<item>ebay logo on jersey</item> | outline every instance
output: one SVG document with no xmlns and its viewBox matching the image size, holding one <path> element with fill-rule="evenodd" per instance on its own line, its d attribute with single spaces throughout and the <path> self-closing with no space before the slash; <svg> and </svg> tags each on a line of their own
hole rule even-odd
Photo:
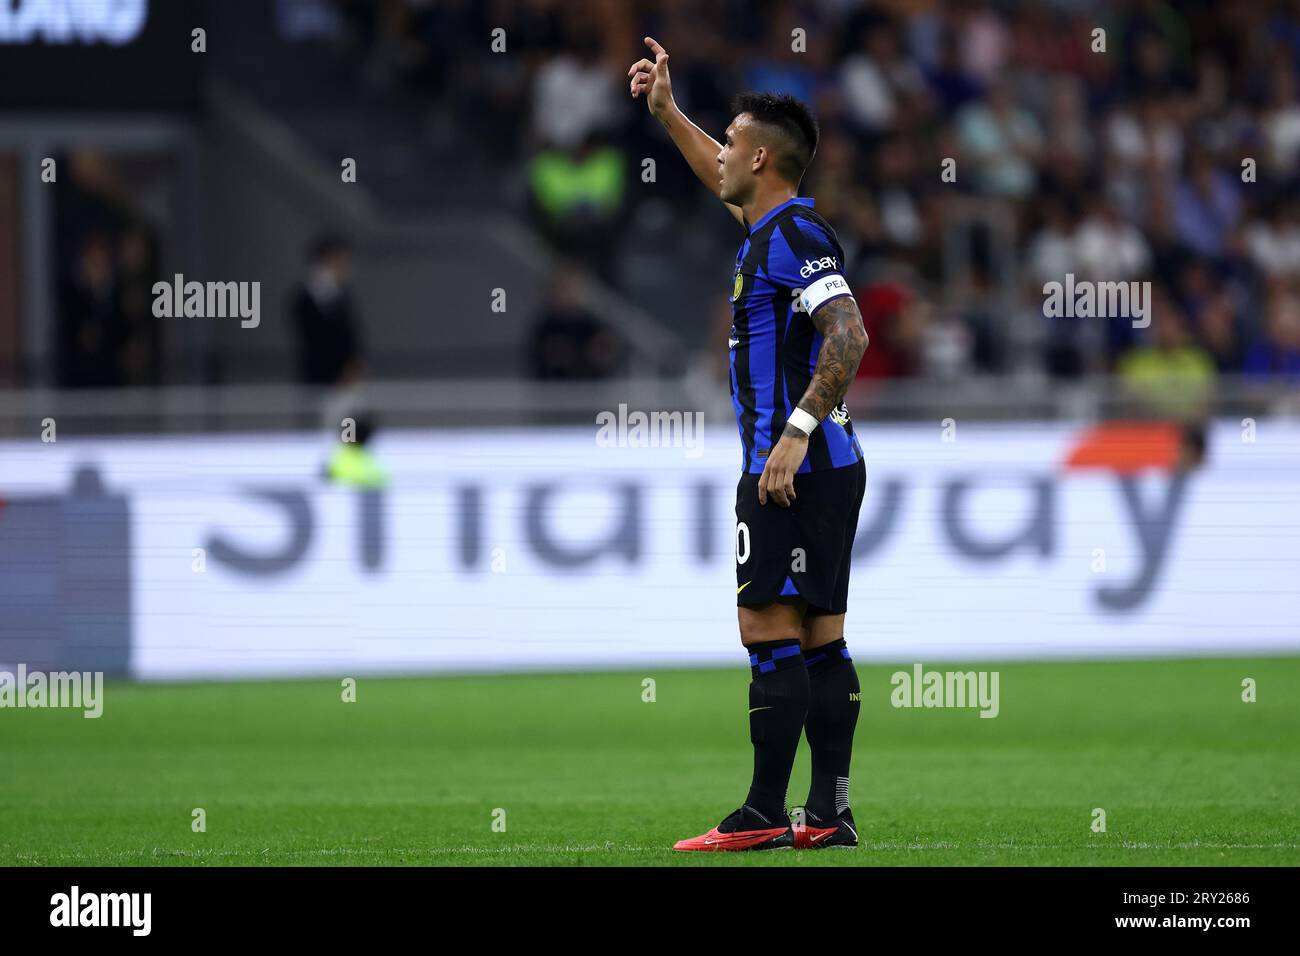
<svg viewBox="0 0 1300 956">
<path fill-rule="evenodd" d="M 836 258 L 832 257 L 824 257 L 818 260 L 805 260 L 804 266 L 800 270 L 800 276 L 805 279 L 823 270 L 827 269 L 838 270 L 838 263 Z"/>
</svg>

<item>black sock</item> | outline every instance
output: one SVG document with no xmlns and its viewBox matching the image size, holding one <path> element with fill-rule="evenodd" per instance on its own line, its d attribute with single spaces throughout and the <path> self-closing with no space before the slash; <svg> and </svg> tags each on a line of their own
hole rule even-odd
<svg viewBox="0 0 1300 956">
<path fill-rule="evenodd" d="M 831 819 L 848 808 L 848 788 L 853 736 L 860 709 L 860 687 L 858 677 L 844 639 L 811 650 L 806 659 L 810 692 L 805 728 L 812 755 L 811 787 L 806 804 L 807 812 L 819 819 Z"/>
<path fill-rule="evenodd" d="M 751 740 L 754 747 L 754 774 L 745 804 L 777 824 L 786 823 L 785 804 L 787 788 L 809 702 L 809 680 L 797 639 L 757 643 L 749 646 L 752 677 L 749 692 Z"/>
</svg>

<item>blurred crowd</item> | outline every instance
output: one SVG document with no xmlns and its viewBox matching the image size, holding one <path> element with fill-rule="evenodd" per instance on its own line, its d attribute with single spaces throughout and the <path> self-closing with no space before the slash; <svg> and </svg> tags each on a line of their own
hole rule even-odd
<svg viewBox="0 0 1300 956">
<path fill-rule="evenodd" d="M 1108 370 L 1157 393 L 1167 381 L 1205 390 L 1221 372 L 1300 382 L 1300 1 L 1029 0 L 1005 3 L 952 0 L 757 2 L 753 0 L 386 0 L 380 3 L 337 1 L 336 7 L 370 43 L 371 55 L 450 114 L 487 160 L 525 170 L 533 222 L 560 251 L 616 285 L 620 280 L 621 226 L 642 202 L 670 202 L 679 214 L 710 201 L 680 163 L 660 161 L 653 189 L 641 182 L 641 157 L 668 156 L 664 135 L 639 103 L 630 109 L 624 75 L 650 33 L 669 49 L 675 95 L 689 115 L 716 137 L 727 123 L 731 96 L 743 89 L 790 92 L 810 103 L 822 124 L 822 144 L 803 190 L 837 228 L 873 341 L 861 375 L 880 378 L 994 373 L 1073 377 Z M 1043 285 L 1070 273 L 1081 279 L 1152 282 L 1155 305 L 1151 327 L 1043 318 Z M 489 43 L 498 27 L 506 49 Z"/>
<path fill-rule="evenodd" d="M 652 34 L 669 49 L 675 96 L 691 118 L 717 137 L 729 121 L 732 96 L 746 89 L 791 92 L 811 104 L 823 128 L 820 149 L 802 189 L 837 229 L 872 341 L 859 378 L 948 380 L 982 374 L 1063 382 L 1111 372 L 1151 404 L 1182 412 L 1202 405 L 1220 377 L 1300 386 L 1300 0 L 1106 0 L 901 0 L 879 3 L 840 0 L 276 0 L 283 23 L 348 36 L 363 74 L 406 86 L 455 137 L 456 148 L 490 171 L 561 260 L 530 340 L 526 372 L 547 379 L 607 377 L 621 372 L 627 352 L 583 293 L 593 277 L 626 292 L 643 261 L 634 258 L 648 223 L 657 223 L 670 257 L 726 265 L 741 236 L 676 155 L 661 128 L 627 92 L 626 72 Z M 160 382 L 158 325 L 148 309 L 148 284 L 160 264 L 159 237 L 89 159 L 74 156 L 58 214 L 58 381 L 67 386 Z M 292 309 L 302 381 L 347 383 L 360 374 L 360 332 L 348 294 L 347 244 L 335 239 L 315 251 Z M 1044 285 L 1075 280 L 1150 283 L 1150 326 L 1119 319 L 1047 318 Z M 723 375 L 729 284 L 720 271 L 715 301 L 697 301 L 715 376 Z M 335 318 L 328 336 L 309 334 L 323 316 Z"/>
<path fill-rule="evenodd" d="M 56 193 L 54 245 L 62 271 L 56 278 L 56 317 L 53 325 L 54 383 L 64 388 L 140 386 L 158 385 L 161 380 L 161 329 L 152 312 L 152 285 L 158 277 L 159 235 L 131 198 L 120 177 L 120 170 L 99 153 L 75 151 L 60 159 L 66 172 L 65 186 Z"/>
</svg>

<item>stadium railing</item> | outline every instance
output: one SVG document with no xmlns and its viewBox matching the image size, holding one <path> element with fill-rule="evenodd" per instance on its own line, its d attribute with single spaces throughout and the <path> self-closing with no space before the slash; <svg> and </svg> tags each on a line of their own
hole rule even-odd
<svg viewBox="0 0 1300 956">
<path fill-rule="evenodd" d="M 725 387 L 698 379 L 637 377 L 590 382 L 538 382 L 509 377 L 369 382 L 349 390 L 328 392 L 294 385 L 176 386 L 151 389 L 89 390 L 28 389 L 0 391 L 0 438 L 39 437 L 46 418 L 55 420 L 60 436 L 337 429 L 340 418 L 363 411 L 375 417 L 381 427 L 496 427 L 538 425 L 593 425 L 600 411 L 701 412 L 711 424 L 726 424 L 733 415 Z M 922 379 L 856 383 L 847 400 L 856 421 L 942 421 L 946 418 L 980 421 L 1051 420 L 1091 421 L 1160 416 L 1143 406 L 1116 378 L 1099 378 L 1068 385 L 1046 381 L 1019 381 L 1000 378 L 972 378 L 948 383 Z M 1300 417 L 1300 386 L 1225 377 L 1220 380 L 1208 408 L 1189 407 L 1181 417 Z"/>
</svg>

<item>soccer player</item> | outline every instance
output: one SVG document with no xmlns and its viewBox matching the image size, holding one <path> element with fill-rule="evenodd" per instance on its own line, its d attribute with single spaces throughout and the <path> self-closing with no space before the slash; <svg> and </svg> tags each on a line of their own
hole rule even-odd
<svg viewBox="0 0 1300 956">
<path fill-rule="evenodd" d="M 740 635 L 750 660 L 749 721 L 755 761 L 752 781 L 743 805 L 706 834 L 676 843 L 676 850 L 736 850 L 857 845 L 857 832 L 847 802 L 852 739 L 859 712 L 859 682 L 843 638 L 851 554 L 865 482 L 865 464 L 843 400 L 868 343 L 862 320 L 843 273 L 844 255 L 832 228 L 797 191 L 816 149 L 819 129 L 808 109 L 793 97 L 751 93 L 740 95 L 721 145 L 683 115 L 672 96 L 667 53 L 653 38 L 644 38 L 655 60 L 639 59 L 629 70 L 631 96 L 642 96 L 698 178 L 716 195 L 747 231 L 737 257 L 732 289 L 733 325 L 730 340 L 730 386 L 743 449 L 743 473 L 737 489 L 737 598 Z M 788 817 L 784 800 L 800 735 L 805 732 L 813 755 L 811 788 L 804 808 Z"/>
</svg>

